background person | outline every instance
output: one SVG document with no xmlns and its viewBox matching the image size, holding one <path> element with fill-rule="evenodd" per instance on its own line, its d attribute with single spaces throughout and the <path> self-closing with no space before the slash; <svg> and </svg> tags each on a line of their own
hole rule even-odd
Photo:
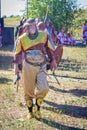
<svg viewBox="0 0 87 130">
<path fill-rule="evenodd" d="M 75 44 L 76 46 L 75 39 L 70 33 L 69 33 L 67 33 L 67 39 L 68 45 L 74 46 Z"/>
<path fill-rule="evenodd" d="M 15 36 L 15 40 L 16 40 L 18 36 L 22 35 L 24 32 L 23 25 L 26 21 L 27 20 L 23 17 L 20 21 L 20 24 L 16 27 Z"/>
<path fill-rule="evenodd" d="M 83 43 L 86 43 L 87 46 L 87 20 L 86 20 L 83 26 Z"/>
<path fill-rule="evenodd" d="M 55 49 L 55 46 L 56 42 L 55 44 L 56 40 L 56 35 L 54 26 L 51 25 L 51 22 L 49 18 L 47 18 L 49 17 L 45 18 L 45 33 L 46 31 L 49 37 L 49 40 L 53 48 Z"/>
<path fill-rule="evenodd" d="M 37 25 L 37 29 L 40 31 L 44 31 L 45 33 L 45 23 L 41 21 L 41 23 L 40 21 Z"/>
<path fill-rule="evenodd" d="M 67 44 L 67 40 L 64 28 L 62 28 L 60 32 L 59 32 L 57 36 L 58 40 L 59 43 L 57 44 L 63 44 L 61 45 Z"/>
</svg>

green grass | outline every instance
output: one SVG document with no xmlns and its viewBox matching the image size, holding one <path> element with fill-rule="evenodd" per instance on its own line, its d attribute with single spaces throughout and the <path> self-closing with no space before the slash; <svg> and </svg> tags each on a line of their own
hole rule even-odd
<svg viewBox="0 0 87 130">
<path fill-rule="evenodd" d="M 60 83 L 60 87 L 57 83 L 56 79 L 52 76 L 52 72 L 50 70 L 48 73 L 50 77 L 50 79 L 48 76 L 48 81 L 50 88 L 50 90 L 48 94 L 44 100 L 41 109 L 42 115 L 42 119 L 43 120 L 39 121 L 35 119 L 27 120 L 26 115 L 28 111 L 27 107 L 24 99 L 23 88 L 20 82 L 20 84 L 18 94 L 16 91 L 16 86 L 13 85 L 13 81 L 15 77 L 14 72 L 12 61 L 13 55 L 13 51 L 12 53 L 13 46 L 11 45 L 7 45 L 9 46 L 3 46 L 0 51 L 0 130 L 4 130 L 2 129 L 9 130 L 60 130 L 86 130 L 87 128 L 87 47 L 83 48 L 73 47 L 64 47 L 64 49 L 62 59 L 58 68 L 55 72 L 58 79 Z"/>
<path fill-rule="evenodd" d="M 14 27 L 20 24 L 20 21 L 21 17 L 15 17 L 11 18 L 9 17 L 4 19 L 4 23 L 6 27 L 9 26 L 7 27 L 11 26 L 9 27 Z"/>
</svg>

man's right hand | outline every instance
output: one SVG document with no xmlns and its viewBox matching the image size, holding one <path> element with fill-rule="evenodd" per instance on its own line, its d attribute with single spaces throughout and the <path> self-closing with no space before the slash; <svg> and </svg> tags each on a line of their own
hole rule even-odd
<svg viewBox="0 0 87 130">
<path fill-rule="evenodd" d="M 14 70 L 16 75 L 19 73 L 18 64 L 14 64 Z"/>
<path fill-rule="evenodd" d="M 55 61 L 54 59 L 51 63 L 51 70 L 58 68 L 57 67 L 56 59 Z"/>
</svg>

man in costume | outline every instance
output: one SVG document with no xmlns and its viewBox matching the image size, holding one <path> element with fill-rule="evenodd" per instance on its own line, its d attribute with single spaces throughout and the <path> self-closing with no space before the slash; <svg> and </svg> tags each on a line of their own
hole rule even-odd
<svg viewBox="0 0 87 130">
<path fill-rule="evenodd" d="M 24 32 L 23 25 L 26 21 L 27 20 L 23 17 L 20 21 L 20 24 L 16 27 L 15 36 L 15 40 L 16 40 L 18 36 L 22 35 Z"/>
<path fill-rule="evenodd" d="M 40 108 L 43 100 L 47 94 L 49 90 L 49 88 L 46 77 L 46 72 L 45 74 L 46 68 L 46 56 L 47 54 L 50 60 L 51 68 L 51 69 L 55 69 L 57 66 L 57 64 L 54 55 L 53 49 L 50 43 L 49 41 L 48 43 L 48 36 L 45 32 L 41 31 L 38 31 L 36 25 L 35 19 L 31 18 L 29 18 L 26 22 L 26 32 L 18 38 L 18 43 L 16 49 L 14 58 L 15 74 L 19 73 L 18 72 L 18 65 L 20 61 L 20 53 L 21 55 L 23 51 L 24 53 L 24 59 L 22 65 L 22 78 L 24 90 L 24 95 L 29 112 L 28 114 L 28 118 L 37 117 L 35 118 L 40 119 L 41 117 Z M 33 113 L 33 101 L 34 97 L 36 101 L 36 105 L 37 109 L 36 113 Z M 37 88 L 37 92 L 36 90 Z"/>
<path fill-rule="evenodd" d="M 45 33 L 45 23 L 41 21 L 37 24 L 37 29 L 40 31 L 44 31 Z"/>
<path fill-rule="evenodd" d="M 16 27 L 15 36 L 15 40 L 14 38 L 15 42 L 13 51 L 15 52 L 15 51 L 17 44 L 17 38 L 25 32 L 24 25 L 24 24 L 26 21 L 27 20 L 23 17 L 20 21 L 20 24 Z"/>
<path fill-rule="evenodd" d="M 18 41 L 18 37 L 22 35 L 24 32 L 25 34 L 25 30 L 26 26 L 25 28 L 24 24 L 26 21 L 27 20 L 23 17 L 20 21 L 20 26 L 19 24 L 16 28 L 15 35 L 15 42 L 13 51 L 15 52 Z M 15 80 L 13 82 L 14 84 L 18 84 L 19 87 L 20 74 L 21 70 L 22 70 L 22 63 L 23 52 L 22 55 L 19 56 L 22 56 L 20 59 L 21 59 L 19 65 L 18 64 L 19 72 L 19 73 L 17 73 Z M 18 88 L 18 87 L 17 86 L 17 88 Z M 18 90 L 17 89 L 17 91 L 18 91 Z"/>
<path fill-rule="evenodd" d="M 51 26 L 51 22 L 49 18 L 47 16 L 45 19 L 45 29 L 46 27 L 45 31 L 48 33 L 49 39 L 51 43 L 53 48 L 55 49 L 56 39 L 56 35 L 54 26 Z"/>
</svg>

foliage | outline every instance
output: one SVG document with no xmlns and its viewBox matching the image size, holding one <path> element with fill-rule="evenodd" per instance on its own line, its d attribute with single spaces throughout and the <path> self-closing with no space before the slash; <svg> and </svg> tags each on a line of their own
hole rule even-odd
<svg viewBox="0 0 87 130">
<path fill-rule="evenodd" d="M 14 17 L 12 18 L 8 17 L 4 19 L 4 23 L 5 25 L 4 26 L 14 27 L 18 25 L 20 21 L 21 17 L 17 16 L 19 17 Z"/>
<path fill-rule="evenodd" d="M 56 23 L 56 27 L 60 30 L 63 26 L 64 27 L 66 32 L 71 25 L 74 18 L 74 10 L 73 3 L 72 3 L 68 1 L 68 2 L 65 0 L 60 1 L 60 0 L 57 2 L 57 0 L 54 0 L 53 3 L 53 19 L 55 19 L 54 22 L 55 25 Z"/>
<path fill-rule="evenodd" d="M 42 18 L 43 21 L 46 13 L 47 4 L 48 6 L 49 2 L 48 0 L 29 0 L 28 5 L 29 3 L 28 17 L 32 17 L 37 18 L 38 17 Z"/>
<path fill-rule="evenodd" d="M 28 3 L 29 10 L 28 11 L 28 17 L 33 17 L 35 18 L 40 17 L 44 22 L 45 15 L 46 17 L 47 10 L 48 12 L 48 18 L 49 16 L 51 20 L 53 25 L 55 26 L 57 31 L 58 31 L 63 27 L 64 27 L 66 32 L 67 32 L 69 28 L 73 25 L 73 22 L 76 17 L 78 17 L 81 12 L 80 8 L 78 11 L 77 6 L 75 6 L 75 3 L 70 0 L 29 0 Z"/>
<path fill-rule="evenodd" d="M 69 27 L 68 31 L 72 33 L 75 38 L 76 39 L 81 40 L 82 38 L 82 27 L 84 23 L 85 20 L 87 20 L 87 9 L 81 9 L 83 10 L 79 9 L 75 11 L 74 19 L 73 20 L 70 24 L 69 26 L 67 25 Z M 45 5 L 44 12 L 44 14 L 42 15 L 38 15 L 40 14 L 36 15 L 35 13 L 34 17 L 36 18 L 37 17 L 41 17 L 43 21 L 46 15 L 47 7 L 48 7 L 48 18 L 49 16 L 51 20 L 53 25 L 55 26 L 57 31 L 59 31 L 61 27 L 63 27 L 67 28 L 65 26 L 65 20 L 64 22 L 64 26 L 63 26 L 63 22 L 58 20 L 61 20 L 57 17 L 59 16 L 51 15 L 50 8 L 52 7 L 47 6 L 49 4 Z M 22 17 L 21 15 L 20 17 L 16 17 L 10 18 L 8 17 L 4 19 L 5 26 L 16 27 L 19 23 Z M 33 17 L 31 12 L 31 15 L 28 17 Z M 40 11 L 39 11 L 40 13 L 42 12 Z M 56 10 L 58 10 L 57 8 Z M 70 23 L 66 23 L 68 24 Z M 55 12 L 54 13 L 55 15 Z"/>
<path fill-rule="evenodd" d="M 82 26 L 87 19 L 87 9 L 79 9 L 76 15 L 75 14 L 75 18 L 73 22 L 73 28 L 75 29 L 76 28 L 81 29 L 82 27 Z"/>
<path fill-rule="evenodd" d="M 28 17 L 33 17 L 35 18 L 39 17 L 44 21 L 45 18 L 48 11 L 48 16 L 51 20 L 52 24 L 55 26 L 56 30 L 56 31 L 60 32 L 58 31 L 63 27 L 65 28 L 66 32 L 68 31 L 72 33 L 76 39 L 82 39 L 82 27 L 84 23 L 84 22 L 87 18 L 87 9 L 80 9 L 78 6 L 78 9 L 75 5 L 74 7 L 74 3 L 69 2 L 65 2 L 65 0 L 41 0 L 43 1 L 39 0 L 29 0 L 28 3 Z M 19 23 L 22 16 L 18 17 L 9 18 L 9 17 L 3 20 L 5 20 L 5 26 L 12 26 L 16 27 Z M 23 11 L 26 12 L 26 9 Z M 25 13 L 25 17 L 27 17 L 26 15 Z"/>
</svg>

